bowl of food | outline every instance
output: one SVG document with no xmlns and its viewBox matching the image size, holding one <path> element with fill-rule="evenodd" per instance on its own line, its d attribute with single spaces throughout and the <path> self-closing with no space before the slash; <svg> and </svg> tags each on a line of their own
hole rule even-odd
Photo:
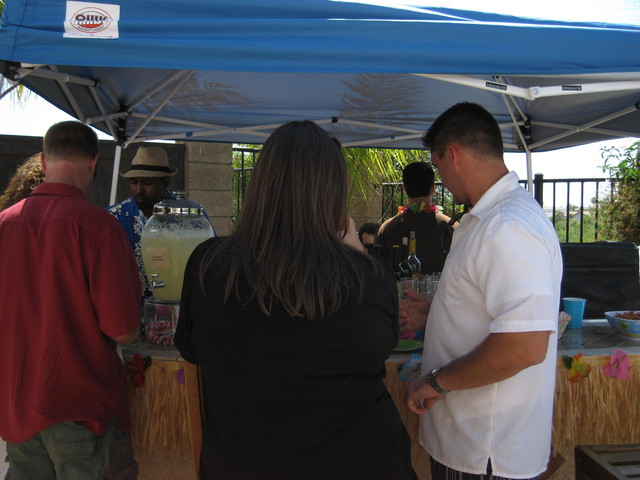
<svg viewBox="0 0 640 480">
<path fill-rule="evenodd" d="M 605 312 L 605 316 L 609 324 L 616 333 L 621 336 L 630 339 L 640 341 L 640 311 L 628 310 L 623 311 L 613 311 Z"/>
</svg>

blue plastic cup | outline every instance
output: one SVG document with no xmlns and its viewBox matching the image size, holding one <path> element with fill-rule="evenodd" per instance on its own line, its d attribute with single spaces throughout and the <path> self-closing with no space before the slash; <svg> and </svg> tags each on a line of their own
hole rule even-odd
<svg viewBox="0 0 640 480">
<path fill-rule="evenodd" d="M 562 299 L 563 303 L 563 310 L 572 317 L 568 324 L 566 328 L 573 329 L 580 329 L 582 326 L 584 311 L 586 303 L 586 299 L 582 298 L 572 297 L 565 297 Z"/>
</svg>

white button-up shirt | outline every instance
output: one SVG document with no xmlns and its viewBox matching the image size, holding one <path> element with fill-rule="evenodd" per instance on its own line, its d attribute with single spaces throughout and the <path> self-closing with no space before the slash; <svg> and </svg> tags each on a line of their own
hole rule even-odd
<svg viewBox="0 0 640 480">
<path fill-rule="evenodd" d="M 519 186 L 517 174 L 511 172 L 494 184 L 461 221 L 453 236 L 453 241 L 429 315 L 426 331 L 422 370 L 424 374 L 470 352 L 492 333 L 540 331 L 556 331 L 559 307 L 562 258 L 557 235 L 550 221 L 530 194 Z M 512 478 L 534 477 L 546 469 L 550 449 L 557 347 L 557 334 L 550 334 L 546 359 L 540 364 L 527 368 L 509 379 L 478 388 L 451 392 L 435 404 L 421 419 L 421 443 L 434 459 L 454 469 L 475 474 L 485 473 L 490 458 L 494 475 Z"/>
</svg>

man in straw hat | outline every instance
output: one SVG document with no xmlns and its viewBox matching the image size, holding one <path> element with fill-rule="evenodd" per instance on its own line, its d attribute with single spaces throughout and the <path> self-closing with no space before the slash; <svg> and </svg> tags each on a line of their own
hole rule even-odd
<svg viewBox="0 0 640 480">
<path fill-rule="evenodd" d="M 133 249 L 139 269 L 145 296 L 149 296 L 149 284 L 143 264 L 141 245 L 141 233 L 148 219 L 152 215 L 154 205 L 165 199 L 173 199 L 172 193 L 168 191 L 169 178 L 177 173 L 177 168 L 170 167 L 165 150 L 158 146 L 142 146 L 137 151 L 132 161 L 131 168 L 127 171 L 121 171 L 120 176 L 130 179 L 130 189 L 131 197 L 115 205 L 108 207 L 107 210 L 118 219 L 124 229 Z"/>
</svg>

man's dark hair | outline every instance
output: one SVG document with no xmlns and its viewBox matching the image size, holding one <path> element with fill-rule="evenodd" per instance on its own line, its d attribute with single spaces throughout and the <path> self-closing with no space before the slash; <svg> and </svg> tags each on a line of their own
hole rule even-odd
<svg viewBox="0 0 640 480">
<path fill-rule="evenodd" d="M 61 158 L 68 157 L 95 157 L 99 152 L 97 135 L 89 126 L 77 121 L 66 121 L 55 124 L 48 129 L 43 140 L 43 151 L 45 155 Z"/>
<path fill-rule="evenodd" d="M 404 167 L 403 172 L 403 183 L 406 193 L 409 198 L 414 198 L 426 196 L 431 193 L 431 189 L 434 184 L 435 177 L 434 172 L 431 166 L 424 162 L 413 162 Z"/>
<path fill-rule="evenodd" d="M 502 158 L 503 154 L 503 141 L 499 126 L 494 117 L 483 107 L 476 103 L 462 102 L 451 107 L 439 116 L 423 136 L 422 141 L 424 147 L 442 157 L 446 148 L 451 142 L 456 142 L 465 147 L 474 149 L 482 154 Z"/>
<path fill-rule="evenodd" d="M 362 241 L 362 235 L 364 234 L 368 234 L 377 236 L 379 228 L 380 228 L 380 224 L 372 222 L 369 222 L 362 224 L 358 231 L 358 236 L 361 243 Z"/>
</svg>

